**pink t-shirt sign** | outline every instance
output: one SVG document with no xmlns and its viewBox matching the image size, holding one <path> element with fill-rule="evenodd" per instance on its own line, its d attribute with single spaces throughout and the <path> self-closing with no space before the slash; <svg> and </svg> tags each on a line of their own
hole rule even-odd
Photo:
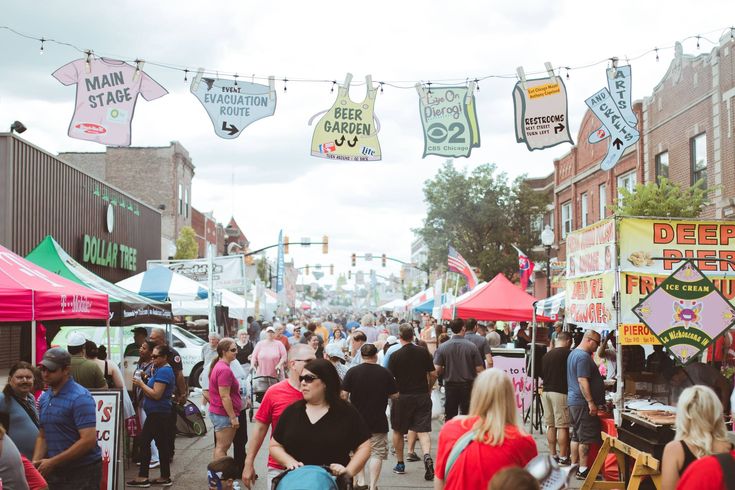
<svg viewBox="0 0 735 490">
<path fill-rule="evenodd" d="M 223 404 L 219 389 L 229 387 L 230 391 L 230 396 L 235 414 L 238 415 L 242 409 L 242 402 L 240 394 L 240 386 L 229 365 L 225 362 L 220 360 L 216 364 L 209 377 L 209 391 L 210 401 L 209 412 L 223 416 L 228 416 Z"/>
<path fill-rule="evenodd" d="M 68 133 L 69 137 L 91 141 L 111 146 L 129 146 L 131 141 L 131 125 L 138 94 L 142 95 L 145 100 L 150 101 L 166 95 L 167 91 L 144 72 L 122 61 L 103 58 L 94 58 L 89 60 L 89 68 L 85 59 L 78 59 L 63 66 L 54 72 L 53 76 L 64 85 L 77 84 L 75 112 L 70 123 Z"/>
</svg>

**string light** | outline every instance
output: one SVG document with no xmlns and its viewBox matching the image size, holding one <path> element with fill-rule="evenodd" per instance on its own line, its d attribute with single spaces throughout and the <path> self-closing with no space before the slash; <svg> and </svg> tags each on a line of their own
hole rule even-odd
<svg viewBox="0 0 735 490">
<path fill-rule="evenodd" d="M 234 76 L 234 85 L 237 86 L 238 86 L 238 81 L 237 83 L 238 76 L 237 72 Z"/>
<path fill-rule="evenodd" d="M 654 49 L 654 50 L 656 54 L 655 58 L 656 62 L 659 62 L 659 55 L 658 51 L 659 51 L 657 47 L 655 48 Z"/>
<path fill-rule="evenodd" d="M 480 91 L 479 81 L 476 77 L 474 80 L 475 83 L 476 91 Z"/>
<path fill-rule="evenodd" d="M 428 92 L 427 90 L 428 95 L 431 95 L 432 93 L 431 88 L 432 82 L 428 81 L 427 84 L 428 88 Z"/>
<path fill-rule="evenodd" d="M 187 83 L 188 81 L 188 74 L 189 70 L 188 69 L 184 69 L 184 82 Z"/>
<path fill-rule="evenodd" d="M 570 78 L 570 73 L 569 75 L 570 67 L 564 67 L 566 71 L 566 79 L 569 80 Z"/>
<path fill-rule="evenodd" d="M 384 82 L 380 81 L 382 82 L 378 82 L 380 87 L 380 92 L 383 93 L 384 91 L 384 87 L 383 89 L 384 83 Z"/>
<path fill-rule="evenodd" d="M 42 55 L 44 54 L 44 42 L 47 41 L 43 38 L 41 38 L 40 41 L 40 50 L 39 54 Z"/>
<path fill-rule="evenodd" d="M 283 82 L 284 82 L 284 86 L 283 91 L 286 92 L 287 92 L 287 85 L 288 79 L 284 77 Z"/>
<path fill-rule="evenodd" d="M 696 36 L 697 42 L 696 47 L 699 51 L 700 47 L 700 40 L 701 36 L 699 35 Z"/>
<path fill-rule="evenodd" d="M 334 80 L 330 83 L 332 83 L 330 91 L 331 92 L 333 93 L 334 92 L 334 88 L 337 82 Z"/>
</svg>

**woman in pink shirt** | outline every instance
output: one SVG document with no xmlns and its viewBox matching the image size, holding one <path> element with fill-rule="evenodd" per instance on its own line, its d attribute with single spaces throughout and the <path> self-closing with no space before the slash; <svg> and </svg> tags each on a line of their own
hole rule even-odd
<svg viewBox="0 0 735 490">
<path fill-rule="evenodd" d="M 257 343 L 251 357 L 252 365 L 255 367 L 257 376 L 268 376 L 281 379 L 282 370 L 287 358 L 287 352 L 283 344 L 279 341 L 275 339 L 275 329 L 270 326 L 266 329 L 266 338 Z"/>
<path fill-rule="evenodd" d="M 233 338 L 223 338 L 217 346 L 217 357 L 212 362 L 209 378 L 209 395 L 210 403 L 208 411 L 214 427 L 215 435 L 214 459 L 225 457 L 232 442 L 239 425 L 239 415 L 242 409 L 242 402 L 240 394 L 240 386 L 229 365 L 237 357 L 237 346 Z"/>
</svg>

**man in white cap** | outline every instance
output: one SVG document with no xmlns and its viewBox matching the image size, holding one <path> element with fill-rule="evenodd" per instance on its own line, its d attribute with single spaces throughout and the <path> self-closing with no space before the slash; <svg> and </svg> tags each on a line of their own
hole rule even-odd
<svg viewBox="0 0 735 490">
<path fill-rule="evenodd" d="M 75 381 L 82 386 L 88 389 L 107 389 L 107 385 L 102 372 L 98 365 L 92 360 L 86 359 L 85 354 L 85 345 L 87 338 L 81 333 L 76 331 L 69 334 L 67 338 L 67 349 L 71 357 L 71 361 L 70 374 Z"/>
<path fill-rule="evenodd" d="M 324 357 L 330 361 L 334 365 L 341 380 L 343 380 L 347 372 L 347 367 L 345 366 L 346 358 L 345 354 L 338 344 L 333 343 L 327 345 L 324 349 Z"/>
<path fill-rule="evenodd" d="M 391 334 L 386 340 L 386 344 L 388 347 L 384 352 L 381 363 L 382 367 L 387 369 L 390 357 L 395 351 L 399 350 L 402 346 L 398 341 L 397 337 Z"/>
</svg>

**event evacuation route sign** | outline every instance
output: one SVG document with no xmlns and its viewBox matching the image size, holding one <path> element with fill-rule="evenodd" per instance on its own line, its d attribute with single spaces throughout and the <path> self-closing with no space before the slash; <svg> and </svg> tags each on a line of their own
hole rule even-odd
<svg viewBox="0 0 735 490">
<path fill-rule="evenodd" d="M 696 355 L 708 347 L 712 342 L 735 322 L 735 309 L 705 275 L 694 265 L 693 261 L 686 261 L 683 265 L 656 287 L 650 294 L 634 307 L 633 311 L 670 352 L 684 365 L 695 359 Z"/>
</svg>

